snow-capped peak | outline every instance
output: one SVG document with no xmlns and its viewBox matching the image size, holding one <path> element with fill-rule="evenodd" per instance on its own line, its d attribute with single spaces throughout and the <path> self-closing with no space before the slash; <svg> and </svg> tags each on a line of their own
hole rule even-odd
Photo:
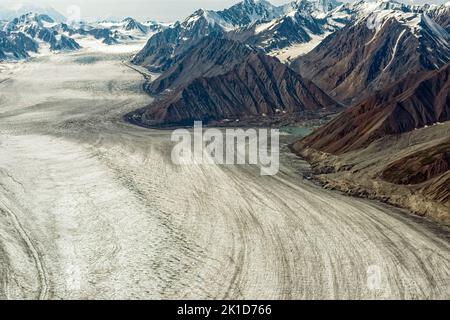
<svg viewBox="0 0 450 320">
<path fill-rule="evenodd" d="M 229 31 L 235 29 L 237 26 L 232 23 L 228 21 L 217 12 L 211 10 L 199 9 L 187 18 L 181 23 L 182 27 L 186 29 L 194 29 L 198 23 L 205 23 L 205 22 L 209 25 L 213 27 L 219 27 L 224 30 Z"/>
<path fill-rule="evenodd" d="M 128 18 L 123 19 L 121 23 L 122 25 L 122 29 L 127 32 L 135 32 L 141 34 L 146 34 L 148 31 L 148 27 L 131 17 L 126 17 Z"/>
<path fill-rule="evenodd" d="M 267 1 L 263 0 L 245 0 L 239 3 L 238 3 L 227 9 L 216 12 L 220 17 L 229 24 L 238 27 L 242 27 L 254 23 L 258 21 L 267 21 L 275 19 L 279 17 L 284 14 L 283 7 L 279 7 L 274 5 Z"/>
<path fill-rule="evenodd" d="M 285 14 L 293 16 L 295 15 L 295 12 L 300 12 L 309 16 L 312 16 L 320 19 L 325 17 L 327 13 L 331 11 L 342 4 L 342 3 L 336 0 L 297 0 L 287 4 L 281 7 Z"/>
<path fill-rule="evenodd" d="M 324 12 L 328 12 L 332 10 L 342 4 L 340 1 L 334 0 L 298 0 L 297 3 L 300 4 L 307 4 L 311 7 L 318 11 Z"/>
<path fill-rule="evenodd" d="M 229 8 L 219 11 L 200 9 L 195 12 L 181 23 L 185 27 L 192 26 L 201 19 L 206 19 L 210 25 L 218 25 L 227 31 L 251 25 L 257 23 L 266 23 L 289 15 L 294 16 L 299 12 L 316 17 L 323 16 L 328 12 L 341 4 L 336 0 L 297 0 L 286 5 L 280 6 L 276 6 L 265 0 L 244 0 Z"/>
<path fill-rule="evenodd" d="M 312 8 L 315 10 L 323 12 L 328 12 L 332 10 L 342 4 L 342 2 L 335 0 L 296 0 L 296 1 L 289 3 L 284 6 L 290 7 L 294 9 L 303 8 Z"/>
<path fill-rule="evenodd" d="M 35 26 L 42 27 L 50 27 L 55 25 L 55 21 L 47 15 L 43 14 L 32 13 L 28 13 L 21 16 L 10 21 L 4 26 L 3 31 L 7 32 L 16 31 L 23 28 Z"/>
<path fill-rule="evenodd" d="M 406 32 L 408 32 L 417 38 L 420 44 L 419 47 L 424 47 L 427 51 L 441 50 L 443 61 L 447 62 L 450 58 L 450 34 L 442 27 L 434 21 L 424 12 L 404 12 L 400 10 L 386 9 L 379 9 L 373 11 L 370 15 L 365 18 L 361 19 L 359 23 L 365 23 L 369 29 L 374 29 L 375 31 L 374 40 L 386 24 L 394 19 L 398 23 L 405 27 L 399 37 L 397 43 L 402 39 Z"/>
<path fill-rule="evenodd" d="M 135 22 L 137 21 L 133 18 L 131 17 L 127 17 L 123 19 L 122 22 L 127 23 L 131 22 Z"/>
</svg>

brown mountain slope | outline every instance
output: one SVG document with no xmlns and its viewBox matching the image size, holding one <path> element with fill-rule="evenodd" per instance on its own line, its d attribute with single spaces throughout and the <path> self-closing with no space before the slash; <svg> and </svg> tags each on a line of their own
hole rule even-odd
<svg viewBox="0 0 450 320">
<path fill-rule="evenodd" d="M 396 161 L 388 165 L 381 174 L 381 178 L 392 183 L 399 184 L 419 184 L 435 178 L 445 173 L 450 170 L 450 139 L 448 142 L 439 144 L 411 154 Z"/>
<path fill-rule="evenodd" d="M 189 83 L 196 78 L 217 76 L 231 71 L 236 65 L 240 63 L 249 55 L 257 51 L 256 50 L 242 43 L 225 39 L 217 36 L 207 36 L 199 41 L 194 47 L 181 55 L 171 68 L 167 70 L 159 77 L 155 80 L 145 85 L 145 90 L 152 94 L 158 94 L 166 90 L 174 90 Z"/>
<path fill-rule="evenodd" d="M 387 135 L 399 134 L 439 122 L 450 121 L 450 64 L 440 70 L 429 72 L 425 74 L 409 77 L 405 80 L 401 81 L 361 103 L 348 109 L 341 114 L 328 124 L 318 130 L 304 140 L 305 144 L 315 149 L 330 153 L 339 154 L 365 147 L 375 140 Z"/>
<path fill-rule="evenodd" d="M 427 196 L 438 202 L 445 204 L 449 209 L 450 213 L 450 171 L 447 172 L 435 179 L 427 186 L 422 189 L 422 192 Z"/>
<path fill-rule="evenodd" d="M 196 120 L 201 120 L 205 122 L 232 119 L 270 118 L 275 115 L 280 114 L 289 117 L 301 117 L 304 112 L 318 112 L 326 110 L 333 110 L 341 106 L 310 81 L 304 79 L 288 67 L 279 62 L 276 58 L 270 57 L 258 52 L 253 52 L 229 72 L 217 76 L 197 78 L 170 95 L 162 98 L 148 107 L 138 111 L 133 116 L 133 121 L 147 125 L 177 124 L 189 124 Z"/>
<path fill-rule="evenodd" d="M 339 101 L 352 105 L 361 101 L 381 90 L 404 78 L 408 73 L 413 74 L 440 68 L 450 61 L 450 35 L 440 26 L 427 16 L 419 13 L 390 13 L 385 16 L 381 24 L 374 27 L 369 27 L 373 23 L 369 17 L 354 24 L 348 26 L 327 37 L 320 45 L 304 56 L 300 57 L 292 63 L 292 68 L 306 78 L 312 80 L 323 89 Z"/>
</svg>

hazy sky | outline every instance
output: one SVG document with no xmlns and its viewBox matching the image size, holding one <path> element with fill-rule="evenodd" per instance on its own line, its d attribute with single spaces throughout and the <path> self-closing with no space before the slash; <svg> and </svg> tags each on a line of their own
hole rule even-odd
<svg viewBox="0 0 450 320">
<path fill-rule="evenodd" d="M 75 5 L 81 8 L 81 14 L 84 19 L 115 17 L 120 18 L 128 16 L 132 16 L 142 20 L 153 19 L 163 21 L 173 21 L 181 19 L 189 15 L 198 8 L 215 9 L 222 9 L 240 1 L 238 0 L 35 0 L 31 3 L 50 5 L 66 16 L 68 8 Z M 20 3 L 20 0 L 0 0 L 0 6 Z M 274 4 L 283 4 L 291 0 L 269 0 Z M 445 0 L 431 0 L 426 2 L 442 3 L 446 1 Z M 416 0 L 415 3 L 423 2 L 425 0 Z"/>
</svg>

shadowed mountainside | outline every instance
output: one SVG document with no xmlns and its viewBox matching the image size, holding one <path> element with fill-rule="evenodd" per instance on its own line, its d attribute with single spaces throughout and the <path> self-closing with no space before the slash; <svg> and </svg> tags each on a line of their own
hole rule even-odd
<svg viewBox="0 0 450 320">
<path fill-rule="evenodd" d="M 357 105 L 348 109 L 328 124 L 322 127 L 304 140 L 305 144 L 315 149 L 330 153 L 339 154 L 365 147 L 375 140 L 387 135 L 399 134 L 429 125 L 450 120 L 450 64 L 438 71 L 434 71 L 414 77 L 408 77 L 400 82 Z"/>
<path fill-rule="evenodd" d="M 416 74 L 421 72 L 439 69 L 450 61 L 450 35 L 441 27 L 424 14 L 390 12 L 385 14 L 384 20 L 379 25 L 369 28 L 375 18 L 368 17 L 355 24 L 349 25 L 324 39 L 321 44 L 307 54 L 299 58 L 292 63 L 292 68 L 314 82 L 338 100 L 350 104 L 354 104 L 364 99 L 402 79 L 408 74 Z"/>
<path fill-rule="evenodd" d="M 187 76 L 166 81 L 175 73 L 169 70 L 169 75 L 161 77 L 165 82 L 155 82 L 159 88 L 172 84 L 187 83 L 176 90 L 167 94 L 150 106 L 139 111 L 134 116 L 134 120 L 146 125 L 173 124 L 183 124 L 190 123 L 195 120 L 202 120 L 206 122 L 230 119 L 263 118 L 273 116 L 298 117 L 305 112 L 333 111 L 341 107 L 336 102 L 309 80 L 306 80 L 276 59 L 250 49 L 243 45 L 239 45 L 232 41 L 225 40 L 228 45 L 235 47 L 246 54 L 240 63 L 234 62 L 235 66 L 228 72 L 221 74 L 230 64 L 225 67 L 214 63 L 214 68 L 206 67 L 204 75 L 191 80 L 187 71 Z M 199 59 L 191 55 L 187 59 L 190 64 L 193 59 Z M 201 48 L 195 52 L 205 52 Z M 185 74 L 182 70 L 178 75 Z M 176 66 L 174 70 L 181 70 Z"/>
</svg>

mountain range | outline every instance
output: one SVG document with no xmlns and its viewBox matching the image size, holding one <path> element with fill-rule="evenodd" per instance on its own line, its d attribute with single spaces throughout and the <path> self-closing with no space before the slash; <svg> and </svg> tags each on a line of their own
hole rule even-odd
<svg viewBox="0 0 450 320">
<path fill-rule="evenodd" d="M 278 60 L 244 44 L 228 39 L 209 36 L 201 40 L 197 46 L 186 54 L 170 69 L 154 82 L 147 85 L 147 91 L 155 93 L 166 92 L 160 99 L 156 100 L 152 105 L 134 114 L 133 120 L 146 125 L 170 125 L 191 124 L 197 119 L 205 122 L 252 121 L 258 120 L 265 123 L 265 118 L 281 121 L 285 118 L 304 118 L 307 113 L 316 113 L 338 109 L 342 107 L 312 82 L 303 78 Z"/>
<path fill-rule="evenodd" d="M 133 59 L 134 63 L 160 74 L 157 78 L 146 82 L 144 89 L 156 98 L 154 103 L 126 116 L 132 122 L 148 126 L 167 126 L 188 125 L 198 119 L 212 125 L 260 125 L 267 126 L 301 122 L 314 116 L 322 122 L 334 112 L 333 119 L 293 145 L 292 150 L 312 163 L 316 179 L 326 187 L 391 203 L 450 224 L 450 100 L 449 70 L 450 66 L 450 5 L 412 5 L 385 0 L 344 3 L 322 0 L 299 0 L 280 7 L 264 1 L 245 1 L 222 11 L 199 10 L 184 20 L 176 23 L 150 37 L 146 45 Z"/>
<path fill-rule="evenodd" d="M 145 23 L 141 23 L 130 17 L 118 22 L 102 22 L 94 23 L 78 22 L 69 24 L 64 22 L 57 22 L 64 18 L 49 9 L 44 10 L 37 8 L 41 12 L 46 11 L 54 14 L 58 17 L 58 21 L 48 14 L 40 13 L 27 13 L 0 23 L 0 60 L 17 60 L 30 58 L 30 54 L 37 54 L 42 51 L 50 50 L 51 52 L 70 51 L 78 50 L 82 47 L 78 41 L 91 38 L 99 41 L 106 45 L 113 45 L 130 41 L 136 41 L 150 36 L 162 30 L 164 26 L 158 23 L 151 21 Z"/>
<path fill-rule="evenodd" d="M 226 61 L 232 60 L 230 68 L 239 63 L 245 63 L 246 54 L 239 56 L 225 50 L 222 56 L 213 54 L 212 50 L 224 50 L 220 45 L 215 49 L 214 39 L 227 39 L 247 46 L 247 50 L 257 50 L 261 53 L 275 57 L 305 79 L 310 80 L 334 100 L 336 105 L 353 105 L 401 80 L 408 73 L 414 74 L 439 69 L 450 61 L 450 34 L 445 30 L 449 6 L 415 6 L 389 1 L 342 3 L 325 0 L 300 0 L 281 6 L 274 6 L 266 1 L 247 0 L 221 11 L 198 10 L 181 22 L 177 22 L 152 36 L 142 50 L 133 58 L 132 62 L 162 75 L 144 87 L 150 94 L 164 94 L 165 102 L 170 94 L 176 95 L 173 85 L 190 83 L 199 78 L 209 78 L 217 76 L 216 72 L 225 70 Z"/>
<path fill-rule="evenodd" d="M 423 71 L 438 69 L 450 61 L 450 35 L 445 29 L 423 12 L 404 12 L 404 6 L 399 9 L 391 9 L 388 3 L 379 3 L 368 16 L 362 18 L 327 37 L 323 42 L 307 54 L 296 59 L 291 65 L 296 71 L 308 78 L 313 79 L 320 86 L 340 101 L 354 103 L 361 100 L 375 92 L 384 88 L 404 77 L 406 73 L 417 73 Z"/>
<path fill-rule="evenodd" d="M 301 0 L 282 6 L 275 6 L 266 1 L 260 0 L 246 0 L 227 9 L 220 11 L 215 11 L 200 9 L 182 21 L 177 22 L 162 32 L 158 33 L 151 37 L 143 50 L 134 58 L 133 62 L 144 66 L 156 72 L 164 71 L 170 67 L 178 55 L 194 46 L 198 40 L 212 33 L 224 35 L 231 39 L 257 46 L 267 52 L 278 50 L 294 44 L 310 42 L 316 34 L 324 36 L 326 32 L 336 30 L 340 25 L 337 21 L 333 23 L 326 18 L 326 12 L 336 7 L 339 3 L 334 1 L 322 0 L 311 1 Z"/>
<path fill-rule="evenodd" d="M 231 39 L 245 43 L 259 48 L 268 54 L 279 57 L 283 62 L 290 63 L 297 58 L 309 52 L 328 36 L 345 27 L 366 21 L 369 26 L 371 21 L 376 17 L 383 19 L 397 18 L 400 23 L 414 28 L 413 24 L 418 22 L 421 13 L 431 17 L 432 24 L 437 24 L 444 28 L 448 27 L 448 21 L 450 13 L 447 5 L 437 6 L 412 6 L 391 1 L 383 1 L 371 2 L 361 1 L 343 4 L 336 1 L 326 0 L 300 0 L 278 7 L 264 1 L 247 0 L 221 11 L 215 11 L 200 9 L 182 21 L 173 24 L 163 32 L 158 33 L 151 37 L 143 50 L 134 58 L 133 62 L 146 67 L 155 72 L 162 72 L 170 67 L 178 55 L 194 46 L 197 41 L 211 33 L 222 34 Z M 299 61 L 294 61 L 293 66 L 298 65 Z M 413 15 L 415 20 L 409 22 Z M 419 39 L 421 34 L 415 33 Z"/>
<path fill-rule="evenodd" d="M 437 70 L 419 73 L 407 77 L 360 103 L 344 111 L 329 123 L 318 130 L 310 136 L 304 139 L 306 145 L 328 153 L 340 154 L 369 146 L 374 141 L 389 135 L 397 135 L 436 124 L 445 122 L 450 120 L 450 63 Z"/>
</svg>

